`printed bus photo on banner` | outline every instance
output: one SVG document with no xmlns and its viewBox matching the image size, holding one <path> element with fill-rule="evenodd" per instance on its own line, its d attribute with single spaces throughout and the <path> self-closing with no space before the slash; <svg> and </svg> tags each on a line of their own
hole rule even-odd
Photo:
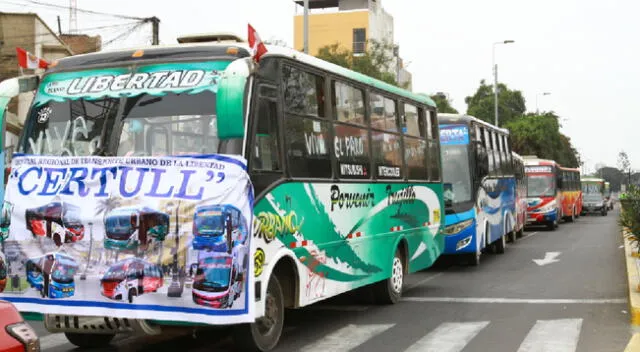
<svg viewBox="0 0 640 352">
<path fill-rule="evenodd" d="M 136 319 L 161 319 L 191 322 L 195 320 L 212 324 L 253 322 L 254 263 L 249 256 L 253 252 L 249 226 L 253 221 L 253 189 L 246 171 L 246 160 L 236 156 L 213 154 L 196 157 L 56 157 L 17 155 L 13 158 L 0 221 L 5 248 L 12 248 L 12 254 L 0 257 L 0 298 L 13 302 L 21 311 L 32 311 L 50 314 L 67 314 L 71 308 L 83 315 L 108 316 Z"/>
</svg>

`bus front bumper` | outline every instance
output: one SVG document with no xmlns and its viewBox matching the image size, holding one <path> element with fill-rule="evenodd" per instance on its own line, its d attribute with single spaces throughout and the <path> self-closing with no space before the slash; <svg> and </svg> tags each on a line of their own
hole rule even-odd
<svg viewBox="0 0 640 352">
<path fill-rule="evenodd" d="M 554 222 L 558 219 L 558 213 L 557 208 L 553 210 L 548 212 L 540 213 L 529 213 L 527 218 L 526 225 L 532 225 L 545 224 L 549 223 Z"/>
</svg>

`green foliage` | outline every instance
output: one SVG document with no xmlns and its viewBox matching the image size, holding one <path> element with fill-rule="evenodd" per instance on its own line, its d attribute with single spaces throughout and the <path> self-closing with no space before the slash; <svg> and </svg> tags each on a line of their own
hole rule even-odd
<svg viewBox="0 0 640 352">
<path fill-rule="evenodd" d="M 465 98 L 465 103 L 468 105 L 467 114 L 475 117 L 492 124 L 495 122 L 495 114 L 493 85 L 486 85 L 484 80 L 481 79 L 480 86 L 476 91 L 473 96 L 469 96 Z M 498 100 L 499 124 L 501 127 L 522 116 L 526 111 L 526 107 L 525 100 L 521 92 L 516 90 L 510 90 L 506 85 L 499 83 Z"/>
<path fill-rule="evenodd" d="M 618 222 L 620 226 L 624 227 L 628 232 L 627 239 L 636 244 L 640 244 L 640 188 L 634 185 L 631 185 L 625 194 L 621 195 L 619 199 L 621 204 L 622 208 Z M 638 246 L 638 251 L 640 254 L 640 246 Z"/>
<path fill-rule="evenodd" d="M 457 114 L 459 113 L 456 109 L 451 106 L 450 102 L 444 94 L 434 94 L 436 95 L 431 95 L 430 98 L 436 103 L 437 107 L 437 111 L 440 113 L 450 113 Z"/>
<path fill-rule="evenodd" d="M 580 161 L 577 155 L 577 151 L 572 147 L 570 139 L 559 131 L 560 126 L 558 122 L 558 116 L 551 112 L 548 112 L 540 115 L 532 114 L 526 115 L 508 122 L 504 127 L 510 130 L 512 149 L 521 155 L 536 155 L 541 158 L 552 159 L 564 166 L 576 168 L 580 166 Z"/>
<path fill-rule="evenodd" d="M 373 40 L 369 40 L 367 44 L 367 51 L 362 55 L 353 56 L 352 51 L 342 46 L 337 42 L 320 48 L 316 57 L 363 74 L 406 89 L 408 87 L 398 85 L 396 79 L 393 53 L 393 45 L 386 42 L 380 42 Z"/>
<path fill-rule="evenodd" d="M 612 192 L 618 192 L 621 188 L 621 184 L 626 183 L 626 173 L 621 172 L 618 168 L 603 166 L 605 167 L 598 168 L 595 173 L 595 177 L 600 177 L 604 179 L 610 183 Z"/>
</svg>

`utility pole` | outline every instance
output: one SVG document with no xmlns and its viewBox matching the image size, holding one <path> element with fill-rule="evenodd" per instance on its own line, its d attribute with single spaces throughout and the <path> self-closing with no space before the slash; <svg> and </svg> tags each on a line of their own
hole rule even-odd
<svg viewBox="0 0 640 352">
<path fill-rule="evenodd" d="M 493 63 L 494 79 L 494 117 L 495 121 L 494 123 L 496 127 L 499 127 L 498 122 L 499 124 L 498 111 L 498 69 L 497 65 L 495 61 L 495 46 L 498 44 L 507 44 L 514 43 L 514 40 L 505 40 L 501 42 L 497 42 L 493 43 L 493 52 L 492 59 Z"/>
<path fill-rule="evenodd" d="M 309 52 L 309 37 L 308 39 L 309 32 L 308 28 L 309 12 L 309 0 L 304 0 L 304 18 L 303 23 L 304 31 L 303 38 L 304 36 L 303 52 L 306 54 L 310 53 Z"/>
<path fill-rule="evenodd" d="M 152 17 L 148 19 L 152 24 L 152 45 L 159 45 L 159 27 L 160 19 L 155 16 Z"/>
<path fill-rule="evenodd" d="M 62 36 L 61 24 L 61 20 L 60 16 L 57 16 L 58 31 L 58 35 Z"/>
</svg>

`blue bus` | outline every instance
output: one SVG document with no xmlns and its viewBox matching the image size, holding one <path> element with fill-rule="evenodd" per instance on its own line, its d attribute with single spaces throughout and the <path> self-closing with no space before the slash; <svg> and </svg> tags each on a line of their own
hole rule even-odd
<svg viewBox="0 0 640 352">
<path fill-rule="evenodd" d="M 26 271 L 27 281 L 31 287 L 39 291 L 42 297 L 55 298 L 65 298 L 74 296 L 75 292 L 75 282 L 74 278 L 80 265 L 71 257 L 61 253 L 49 253 L 40 257 L 29 259 L 26 263 Z"/>
<path fill-rule="evenodd" d="M 499 253 L 504 253 L 507 236 L 515 238 L 512 233 L 517 225 L 516 206 L 516 183 L 508 130 L 497 127 L 471 116 L 454 114 L 438 114 L 439 120 L 445 203 L 445 244 L 444 255 L 454 255 L 472 265 L 478 265 L 482 253 L 488 250 Z"/>
<path fill-rule="evenodd" d="M 193 221 L 193 241 L 192 245 L 194 250 L 210 250 L 216 252 L 224 252 L 231 253 L 233 247 L 239 244 L 244 244 L 248 236 L 248 228 L 245 220 L 240 210 L 230 205 L 204 205 L 196 208 Z"/>
</svg>

